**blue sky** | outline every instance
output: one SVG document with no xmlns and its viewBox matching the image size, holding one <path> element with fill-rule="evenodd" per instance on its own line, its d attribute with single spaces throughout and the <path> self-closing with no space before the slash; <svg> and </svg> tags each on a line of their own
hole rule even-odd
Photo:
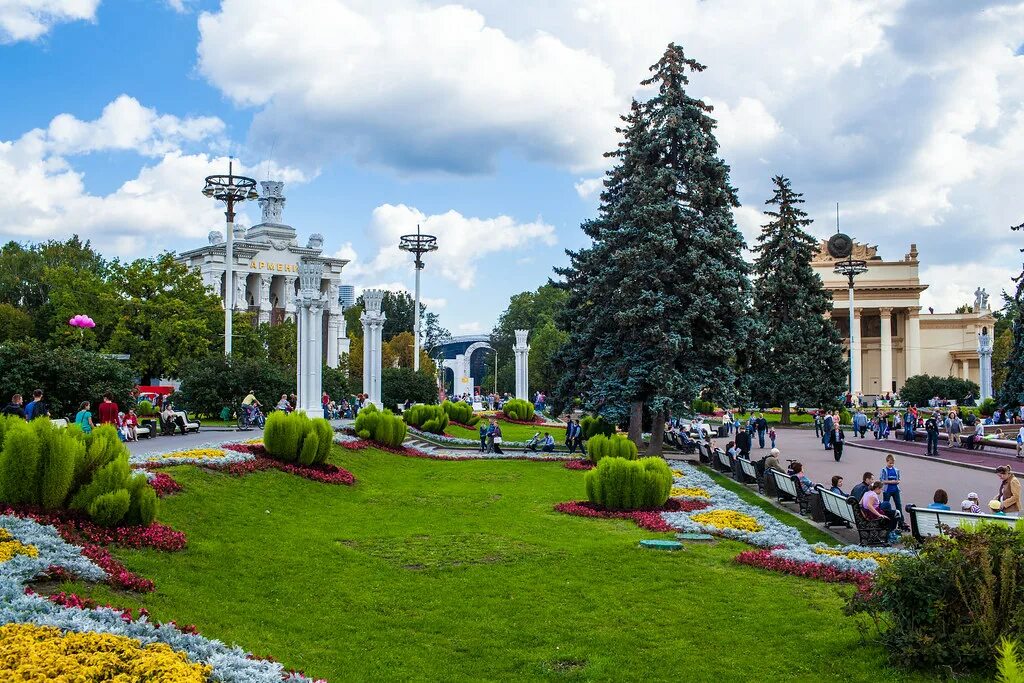
<svg viewBox="0 0 1024 683">
<path fill-rule="evenodd" d="M 735 217 L 746 238 L 755 238 L 772 174 L 785 173 L 804 194 L 820 237 L 833 231 L 835 201 L 842 204 L 844 230 L 897 259 L 916 241 L 921 255 L 924 304 L 945 312 L 968 300 L 979 283 L 997 293 L 1020 268 L 1018 246 L 1006 227 L 1024 221 L 1024 55 L 1024 3 L 856 1 L 590 1 L 444 4 L 418 0 L 173 1 L 11 0 L 0 7 L 0 82 L 7 106 L 0 108 L 0 239 L 38 240 L 81 233 L 108 255 L 128 258 L 199 246 L 222 217 L 199 192 L 204 174 L 220 171 L 230 154 L 254 177 L 286 180 L 286 219 L 304 236 L 323 232 L 327 251 L 353 259 L 346 280 L 358 286 L 412 287 L 410 260 L 392 245 L 418 221 L 441 237 L 442 251 L 429 258 L 423 294 L 454 334 L 487 331 L 514 293 L 537 287 L 582 239 L 578 224 L 595 213 L 604 152 L 615 144 L 614 125 L 631 98 L 646 96 L 638 84 L 671 39 L 710 68 L 693 79 L 691 92 L 715 105 L 722 151 L 744 204 Z"/>
</svg>

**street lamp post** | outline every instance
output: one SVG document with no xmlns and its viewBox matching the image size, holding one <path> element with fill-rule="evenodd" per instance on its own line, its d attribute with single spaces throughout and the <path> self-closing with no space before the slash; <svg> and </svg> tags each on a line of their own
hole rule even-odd
<svg viewBox="0 0 1024 683">
<path fill-rule="evenodd" d="M 853 241 L 846 235 L 838 232 L 829 239 L 827 247 L 830 255 L 843 260 L 839 260 L 834 267 L 834 272 L 839 275 L 845 275 L 848 279 L 849 333 L 849 390 L 852 398 L 855 392 L 854 374 L 857 369 L 854 360 L 855 355 L 854 304 L 854 277 L 868 270 L 866 261 L 852 259 L 852 253 Z"/>
<path fill-rule="evenodd" d="M 226 203 L 225 282 L 225 340 L 224 347 L 226 356 L 230 356 L 232 344 L 232 321 L 234 301 L 233 258 L 234 203 L 258 198 L 255 179 L 233 175 L 233 162 L 229 162 L 229 173 L 225 175 L 213 175 L 206 177 L 203 194 L 218 201 L 222 201 Z"/>
<path fill-rule="evenodd" d="M 414 321 L 414 370 L 418 372 L 420 361 L 419 355 L 420 341 L 420 271 L 425 267 L 422 258 L 424 253 L 437 250 L 437 238 L 432 235 L 422 234 L 417 224 L 417 234 L 401 235 L 399 249 L 405 251 L 413 253 L 415 257 L 415 298 Z"/>
</svg>

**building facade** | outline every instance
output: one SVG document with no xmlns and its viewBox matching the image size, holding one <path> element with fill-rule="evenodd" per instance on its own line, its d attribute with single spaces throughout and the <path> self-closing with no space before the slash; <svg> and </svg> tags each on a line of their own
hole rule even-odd
<svg viewBox="0 0 1024 683">
<path fill-rule="evenodd" d="M 920 295 L 929 286 L 920 282 L 918 252 L 914 243 L 901 260 L 887 261 L 877 254 L 877 247 L 855 243 L 852 258 L 866 261 L 868 270 L 856 277 L 854 291 L 854 329 L 860 331 L 855 340 L 853 391 L 870 397 L 898 391 L 908 377 L 921 374 L 962 377 L 981 384 L 978 348 L 980 335 L 984 329 L 990 336 L 995 321 L 984 290 L 977 290 L 972 311 L 967 313 L 937 313 L 921 310 Z M 832 295 L 834 303 L 832 319 L 849 347 L 849 319 L 848 282 L 846 277 L 833 272 L 836 261 L 829 254 L 823 241 L 811 265 Z"/>
<path fill-rule="evenodd" d="M 296 229 L 281 222 L 285 200 L 282 182 L 265 181 L 260 183 L 263 193 L 259 200 L 262 211 L 262 222 L 247 229 L 236 226 L 234 230 L 233 263 L 234 310 L 254 313 L 259 323 L 279 324 L 285 320 L 295 320 L 298 289 L 298 266 L 301 259 L 323 262 L 323 275 L 320 286 L 321 294 L 327 302 L 323 319 L 324 350 L 323 357 L 329 367 L 338 367 L 340 354 L 348 353 L 349 346 L 340 298 L 343 269 L 348 260 L 323 256 L 323 235 L 312 234 L 304 247 L 298 244 Z M 177 261 L 199 271 L 206 286 L 225 300 L 226 275 L 224 235 L 219 231 L 209 233 L 209 244 L 180 254 Z"/>
</svg>

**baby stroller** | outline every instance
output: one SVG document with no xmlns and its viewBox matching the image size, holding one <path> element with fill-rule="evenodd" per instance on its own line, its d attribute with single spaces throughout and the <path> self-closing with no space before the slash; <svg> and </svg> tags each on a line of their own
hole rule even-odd
<svg viewBox="0 0 1024 683">
<path fill-rule="evenodd" d="M 536 453 L 541 442 L 539 431 L 525 444 L 524 452 L 532 452 Z"/>
</svg>

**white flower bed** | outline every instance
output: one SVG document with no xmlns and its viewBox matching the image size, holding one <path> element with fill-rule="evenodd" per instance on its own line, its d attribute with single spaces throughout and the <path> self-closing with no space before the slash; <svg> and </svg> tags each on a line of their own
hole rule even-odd
<svg viewBox="0 0 1024 683">
<path fill-rule="evenodd" d="M 186 449 L 177 449 L 163 453 L 132 454 L 128 460 L 132 467 L 143 467 L 149 465 L 167 466 L 188 464 L 203 466 L 215 465 L 222 466 L 253 460 L 255 455 L 224 449 L 219 444 L 197 446 Z M 184 454 L 192 450 L 219 450 L 223 455 L 216 457 L 194 458 Z"/>
<path fill-rule="evenodd" d="M 662 517 L 670 526 L 683 532 L 707 533 L 745 542 L 760 548 L 774 548 L 772 555 L 801 562 L 817 563 L 838 569 L 874 573 L 878 567 L 878 561 L 870 558 L 858 559 L 815 553 L 814 548 L 826 548 L 843 553 L 862 552 L 884 555 L 901 555 L 911 554 L 907 550 L 895 548 L 867 548 L 859 545 L 829 546 L 822 544 L 809 544 L 802 536 L 797 529 L 782 522 L 758 507 L 745 502 L 737 494 L 722 487 L 704 472 L 683 461 L 669 461 L 670 468 L 684 472 L 684 477 L 674 477 L 673 486 L 702 488 L 710 493 L 710 505 L 702 510 L 690 512 L 662 512 Z M 691 516 L 716 510 L 733 511 L 750 516 L 762 527 L 762 531 L 754 532 L 729 528 L 720 528 L 694 521 Z"/>
<path fill-rule="evenodd" d="M 31 519 L 21 518 L 11 515 L 0 515 L 0 527 L 6 529 L 14 539 L 25 545 L 35 546 L 38 551 L 38 557 L 32 557 L 17 555 L 5 562 L 0 562 L 0 585 L 11 584 L 22 585 L 36 577 L 44 574 L 49 566 L 56 565 L 85 580 L 100 582 L 108 578 L 106 572 L 82 554 L 80 548 L 64 541 L 54 527 L 41 524 Z"/>
<path fill-rule="evenodd" d="M 480 439 L 470 439 L 426 432 L 410 426 L 407 429 L 407 433 L 419 438 L 447 445 L 480 447 Z M 503 441 L 500 445 L 504 448 L 525 448 L 528 442 L 514 441 Z"/>
</svg>

